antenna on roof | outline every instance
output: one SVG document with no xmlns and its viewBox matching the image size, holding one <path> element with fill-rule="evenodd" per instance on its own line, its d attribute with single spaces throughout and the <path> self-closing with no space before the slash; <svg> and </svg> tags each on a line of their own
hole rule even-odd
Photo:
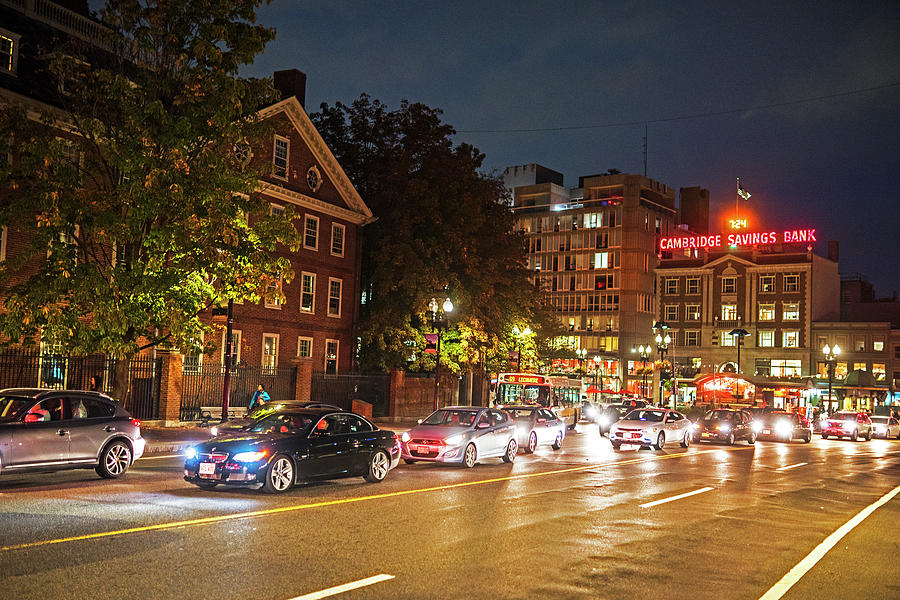
<svg viewBox="0 0 900 600">
<path fill-rule="evenodd" d="M 643 173 L 646 178 L 647 175 L 647 169 L 648 147 L 648 128 L 645 122 L 645 128 L 643 142 Z"/>
</svg>

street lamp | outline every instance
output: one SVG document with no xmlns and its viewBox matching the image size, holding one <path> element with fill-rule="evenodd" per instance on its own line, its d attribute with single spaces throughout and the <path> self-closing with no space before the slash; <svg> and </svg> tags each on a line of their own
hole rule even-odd
<svg viewBox="0 0 900 600">
<path fill-rule="evenodd" d="M 840 347 L 836 344 L 831 348 L 827 343 L 822 349 L 827 364 L 828 372 L 828 394 L 829 408 L 832 401 L 832 392 L 833 380 L 837 359 L 841 352 Z"/>
<path fill-rule="evenodd" d="M 444 318 L 444 315 L 448 315 L 452 312 L 454 307 L 452 302 L 448 296 L 439 307 L 437 298 L 432 297 L 429 303 L 428 307 L 432 314 L 431 317 L 433 331 L 437 332 L 436 355 L 436 362 L 434 375 L 435 381 L 433 396 L 433 409 L 437 411 L 438 405 L 439 372 L 440 366 L 442 331 L 449 326 L 449 320 Z M 439 313 L 439 308 L 443 311 Z"/>
<path fill-rule="evenodd" d="M 595 355 L 593 358 L 595 368 L 594 381 L 594 388 L 602 391 L 603 387 L 603 381 L 601 377 L 599 387 L 597 387 L 598 378 L 600 366 L 602 360 L 600 355 Z M 595 396 L 594 401 L 597 402 L 597 396 L 598 392 L 595 392 Z"/>
<path fill-rule="evenodd" d="M 743 328 L 735 328 L 729 332 L 729 335 L 737 337 L 736 346 L 737 344 L 737 366 L 736 373 L 739 374 L 741 373 L 741 368 L 740 353 L 742 341 L 743 338 L 751 334 Z"/>
<path fill-rule="evenodd" d="M 659 327 L 658 331 L 661 331 L 655 337 L 656 344 L 660 362 L 664 363 L 666 355 L 671 339 L 667 331 L 663 337 L 662 333 L 668 326 L 664 327 Z M 661 406 L 665 406 L 664 399 L 663 374 L 665 367 L 663 363 L 660 368 L 660 379 L 659 383 L 660 403 Z"/>
<path fill-rule="evenodd" d="M 515 349 L 517 367 L 515 372 L 521 372 L 521 359 L 520 348 L 522 339 L 532 334 L 530 327 L 526 325 L 525 329 L 521 331 L 519 330 L 518 326 L 514 326 L 512 330 L 516 340 L 516 351 Z"/>
<path fill-rule="evenodd" d="M 633 353 L 638 352 L 641 358 L 642 381 L 641 388 L 641 395 L 643 398 L 647 398 L 646 389 L 646 371 L 645 364 L 651 353 L 651 348 L 649 344 L 647 346 L 641 345 L 636 349 L 632 348 Z"/>
<path fill-rule="evenodd" d="M 586 356 L 587 352 L 587 348 L 580 348 L 575 351 L 579 361 L 579 367 L 584 369 L 584 363 Z"/>
</svg>

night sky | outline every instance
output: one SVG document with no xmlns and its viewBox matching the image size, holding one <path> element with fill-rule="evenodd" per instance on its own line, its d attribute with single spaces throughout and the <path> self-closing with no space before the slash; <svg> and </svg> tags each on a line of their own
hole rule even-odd
<svg viewBox="0 0 900 600">
<path fill-rule="evenodd" d="M 751 231 L 816 227 L 821 255 L 828 240 L 840 240 L 841 273 L 861 272 L 873 282 L 880 297 L 900 289 L 897 234 L 900 215 L 900 2 L 622 2 L 472 2 L 276 1 L 260 11 L 260 22 L 277 28 L 277 38 L 243 75 L 270 76 L 277 69 L 297 68 L 307 73 L 307 110 L 314 113 L 320 103 L 351 102 L 364 92 L 396 108 L 403 98 L 444 110 L 444 119 L 458 130 L 457 141 L 472 143 L 485 153 L 487 170 L 535 162 L 564 173 L 566 187 L 577 186 L 577 177 L 608 170 L 643 173 L 643 122 L 648 122 L 648 176 L 675 188 L 698 185 L 710 190 L 714 213 L 734 207 L 736 176 L 751 194 Z"/>
</svg>

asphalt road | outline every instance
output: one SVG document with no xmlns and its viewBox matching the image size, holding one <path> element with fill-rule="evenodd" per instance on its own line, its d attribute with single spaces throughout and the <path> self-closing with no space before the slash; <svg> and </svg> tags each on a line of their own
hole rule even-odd
<svg viewBox="0 0 900 600">
<path fill-rule="evenodd" d="M 367 484 L 360 478 L 304 485 L 276 497 L 251 490 L 202 490 L 184 482 L 178 458 L 140 459 L 122 481 L 102 481 L 90 471 L 0 477 L 0 599 L 102 598 L 287 600 L 300 597 L 371 598 L 761 598 L 810 553 L 859 513 L 900 486 L 900 440 L 859 442 L 814 439 L 811 444 L 759 442 L 755 445 L 670 447 L 663 451 L 615 452 L 593 427 L 582 423 L 557 453 L 547 447 L 530 456 L 521 453 L 511 467 L 494 458 L 470 470 L 424 464 L 401 465 L 381 484 Z M 785 594 L 775 588 L 768 599 L 900 598 L 900 494 L 869 512 L 830 548 L 821 549 Z M 361 586 L 332 596 L 306 595 L 344 584 Z M 682 498 L 647 507 L 643 505 L 685 494 Z"/>
</svg>

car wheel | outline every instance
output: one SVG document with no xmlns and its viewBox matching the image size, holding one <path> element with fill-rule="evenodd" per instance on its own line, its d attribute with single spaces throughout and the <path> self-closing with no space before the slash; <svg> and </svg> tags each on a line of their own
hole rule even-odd
<svg viewBox="0 0 900 600">
<path fill-rule="evenodd" d="M 665 434 L 664 432 L 660 432 L 655 446 L 657 450 L 661 450 L 664 448 L 665 444 Z"/>
<path fill-rule="evenodd" d="M 378 483 L 384 480 L 390 469 L 390 459 L 384 451 L 379 450 L 374 453 L 369 460 L 368 471 L 364 478 L 368 483 Z"/>
<path fill-rule="evenodd" d="M 690 432 L 686 432 L 683 439 L 681 443 L 681 447 L 686 448 L 690 446 L 691 440 L 691 436 Z"/>
<path fill-rule="evenodd" d="M 416 463 L 417 461 L 410 459 L 404 459 L 404 461 L 407 465 L 411 465 Z"/>
<path fill-rule="evenodd" d="M 518 446 L 515 439 L 511 439 L 508 444 L 506 451 L 502 458 L 503 461 L 507 463 L 512 463 L 515 459 L 518 450 Z"/>
<path fill-rule="evenodd" d="M 562 447 L 563 437 L 561 432 L 558 432 L 555 440 L 552 445 L 553 450 L 558 450 Z"/>
<path fill-rule="evenodd" d="M 99 463 L 95 469 L 99 476 L 106 479 L 112 479 L 120 477 L 125 474 L 131 462 L 131 450 L 129 446 L 122 441 L 115 441 L 104 448 L 100 455 Z"/>
<path fill-rule="evenodd" d="M 872 437 L 872 433 L 870 429 L 866 434 L 865 439 L 865 441 L 870 441 Z"/>
<path fill-rule="evenodd" d="M 285 492 L 291 488 L 294 482 L 294 466 L 290 458 L 284 455 L 276 455 L 267 470 L 263 487 L 264 491 L 270 493 L 280 493 Z"/>
<path fill-rule="evenodd" d="M 850 440 L 855 442 L 856 441 L 858 440 L 858 432 L 859 431 L 855 430 L 851 433 L 850 438 Z"/>
<path fill-rule="evenodd" d="M 896 439 L 900 440 L 900 429 L 898 429 L 898 433 L 897 434 Z"/>
<path fill-rule="evenodd" d="M 808 431 L 805 435 L 804 439 L 804 443 L 810 443 L 812 439 L 812 434 L 809 432 Z"/>
<path fill-rule="evenodd" d="M 822 433 L 821 435 L 822 439 L 828 440 L 829 436 L 827 433 Z"/>
<path fill-rule="evenodd" d="M 747 440 L 748 445 L 754 445 L 756 440 L 756 434 L 755 432 L 751 432 Z"/>
<path fill-rule="evenodd" d="M 463 464 L 466 468 L 470 468 L 474 467 L 477 461 L 477 450 L 474 444 L 470 443 L 466 448 L 464 452 Z"/>
<path fill-rule="evenodd" d="M 533 453 L 536 449 L 538 443 L 537 438 L 536 432 L 532 431 L 529 436 L 527 445 L 526 452 Z"/>
<path fill-rule="evenodd" d="M 621 444 L 617 442 L 612 442 L 612 446 L 615 451 L 619 451 L 620 449 Z"/>
<path fill-rule="evenodd" d="M 727 445 L 731 446 L 734 445 L 735 439 L 734 433 L 732 431 L 726 441 Z"/>
</svg>

